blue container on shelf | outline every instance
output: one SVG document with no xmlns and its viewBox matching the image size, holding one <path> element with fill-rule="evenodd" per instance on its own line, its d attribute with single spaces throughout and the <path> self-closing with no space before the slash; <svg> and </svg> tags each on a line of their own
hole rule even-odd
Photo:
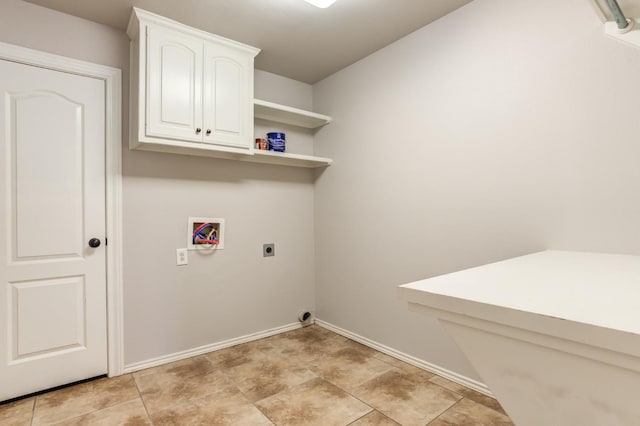
<svg viewBox="0 0 640 426">
<path fill-rule="evenodd" d="M 267 132 L 267 138 L 269 145 L 269 150 L 277 152 L 285 152 L 285 133 L 279 132 Z"/>
</svg>

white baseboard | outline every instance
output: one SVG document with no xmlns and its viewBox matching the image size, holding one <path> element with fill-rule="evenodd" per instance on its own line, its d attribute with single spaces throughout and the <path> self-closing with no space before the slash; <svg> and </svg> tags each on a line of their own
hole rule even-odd
<svg viewBox="0 0 640 426">
<path fill-rule="evenodd" d="M 428 362 L 396 350 L 374 341 L 341 328 L 322 320 L 315 319 L 315 324 L 376 350 L 390 356 L 433 373 L 464 386 L 472 389 L 490 397 L 494 397 L 487 386 L 482 383 Z"/>
<path fill-rule="evenodd" d="M 239 337 L 179 352 L 147 360 L 125 365 L 123 374 L 131 373 L 136 371 L 169 363 L 192 357 L 214 351 L 260 339 L 292 330 L 297 329 L 302 327 L 299 322 L 294 323 Z"/>
</svg>

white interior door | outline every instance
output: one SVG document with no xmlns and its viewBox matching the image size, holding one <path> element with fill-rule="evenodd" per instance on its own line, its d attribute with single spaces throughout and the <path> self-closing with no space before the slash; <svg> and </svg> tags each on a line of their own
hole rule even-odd
<svg viewBox="0 0 640 426">
<path fill-rule="evenodd" d="M 105 243 L 105 85 L 101 80 L 0 60 L 0 223 L 0 401 L 55 386 L 107 373 Z M 88 242 L 93 237 L 102 241 L 98 247 L 90 247 Z"/>
</svg>

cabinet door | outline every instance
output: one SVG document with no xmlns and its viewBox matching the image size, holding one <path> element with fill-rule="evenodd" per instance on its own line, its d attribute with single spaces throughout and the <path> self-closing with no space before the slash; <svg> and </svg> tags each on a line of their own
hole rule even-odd
<svg viewBox="0 0 640 426">
<path fill-rule="evenodd" d="M 245 148 L 249 149 L 252 145 L 253 133 L 253 56 L 224 46 L 220 46 L 210 43 L 205 43 L 204 52 L 204 142 Z"/>
<path fill-rule="evenodd" d="M 175 31 L 159 27 L 147 27 L 147 93 L 146 136 L 202 142 L 202 63 L 203 41 Z"/>
</svg>

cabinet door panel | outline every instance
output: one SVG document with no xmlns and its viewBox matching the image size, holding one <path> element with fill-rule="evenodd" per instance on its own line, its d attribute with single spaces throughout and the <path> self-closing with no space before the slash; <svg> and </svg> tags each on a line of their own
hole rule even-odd
<svg viewBox="0 0 640 426">
<path fill-rule="evenodd" d="M 204 142 L 246 148 L 250 148 L 252 139 L 253 107 L 252 109 L 253 85 L 252 76 L 253 60 L 228 48 L 205 44 L 204 71 L 204 123 L 205 131 Z"/>
<path fill-rule="evenodd" d="M 147 28 L 147 70 L 148 78 L 146 132 L 147 136 L 195 141 L 202 141 L 202 132 L 197 130 L 202 128 L 202 58 L 203 42 L 178 32 L 162 28 L 151 27 Z"/>
</svg>

